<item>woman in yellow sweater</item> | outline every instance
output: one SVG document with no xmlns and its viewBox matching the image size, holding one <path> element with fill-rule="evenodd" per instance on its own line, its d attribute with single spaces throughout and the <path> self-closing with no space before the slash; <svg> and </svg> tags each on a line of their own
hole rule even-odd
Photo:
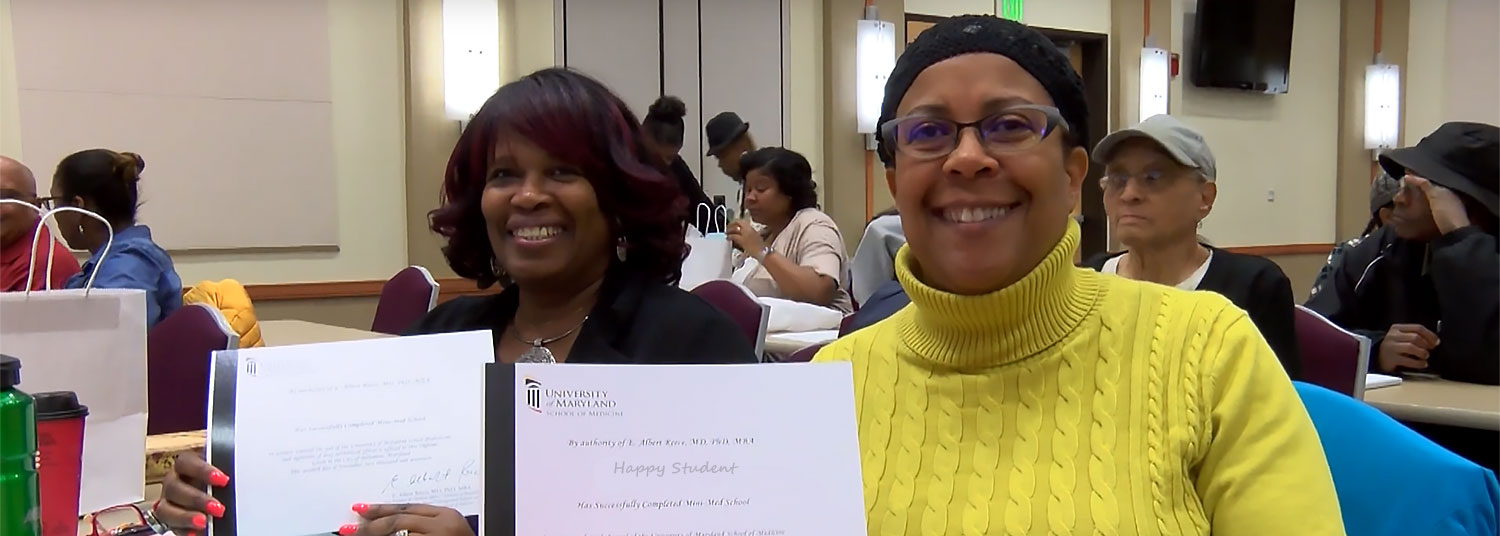
<svg viewBox="0 0 1500 536">
<path fill-rule="evenodd" d="M 817 355 L 819 361 L 848 360 L 853 364 L 869 532 L 882 535 L 1085 534 L 1343 535 L 1339 506 L 1316 431 L 1276 357 L 1245 314 L 1215 293 L 1192 293 L 1100 274 L 1071 265 L 1080 232 L 1069 216 L 1087 171 L 1087 112 L 1080 79 L 1057 48 L 1042 35 L 1018 23 L 990 17 L 951 18 L 923 32 L 901 56 L 888 82 L 881 118 L 880 157 L 909 242 L 896 257 L 897 275 L 912 304 L 880 323 L 834 342 Z"/>
</svg>

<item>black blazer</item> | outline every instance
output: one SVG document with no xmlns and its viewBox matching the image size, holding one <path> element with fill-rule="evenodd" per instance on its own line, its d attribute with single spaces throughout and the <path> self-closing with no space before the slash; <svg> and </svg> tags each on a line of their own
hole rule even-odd
<svg viewBox="0 0 1500 536">
<path fill-rule="evenodd" d="M 726 315 L 704 300 L 674 286 L 617 273 L 607 276 L 598 301 L 580 330 L 567 358 L 567 363 L 621 364 L 718 364 L 759 362 L 753 346 Z M 457 298 L 435 308 L 404 334 L 411 335 L 491 329 L 497 347 L 505 330 L 514 319 L 518 303 L 518 289 L 513 286 L 498 294 Z"/>
<path fill-rule="evenodd" d="M 1246 312 L 1283 365 L 1288 375 L 1294 380 L 1300 378 L 1301 364 L 1299 348 L 1295 330 L 1294 304 L 1290 281 L 1277 264 L 1263 257 L 1239 254 L 1205 245 L 1212 251 L 1211 263 L 1197 289 L 1219 293 Z M 1101 271 L 1105 261 L 1126 253 L 1122 252 L 1101 254 L 1087 260 L 1083 265 Z"/>
</svg>

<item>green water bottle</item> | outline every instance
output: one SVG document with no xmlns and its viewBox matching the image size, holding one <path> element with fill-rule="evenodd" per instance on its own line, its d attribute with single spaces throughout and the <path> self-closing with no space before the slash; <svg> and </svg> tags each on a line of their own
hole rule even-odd
<svg viewBox="0 0 1500 536">
<path fill-rule="evenodd" d="M 37 449 L 34 401 L 30 395 L 19 390 L 21 363 L 19 359 L 0 354 L 0 536 L 41 536 L 37 467 Z"/>
</svg>

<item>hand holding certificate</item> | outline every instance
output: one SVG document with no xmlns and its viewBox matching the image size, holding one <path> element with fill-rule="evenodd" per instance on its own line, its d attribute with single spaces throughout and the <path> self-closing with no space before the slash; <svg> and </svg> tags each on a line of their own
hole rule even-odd
<svg viewBox="0 0 1500 536">
<path fill-rule="evenodd" d="M 359 522 L 350 505 L 369 503 L 422 504 L 450 508 L 469 516 L 480 512 L 483 469 L 479 446 L 481 442 L 482 365 L 493 359 L 492 340 L 488 331 L 217 352 L 210 394 L 210 464 L 228 474 L 227 486 L 214 488 L 214 498 L 228 508 L 212 525 L 211 535 L 299 535 L 325 533 Z"/>
<path fill-rule="evenodd" d="M 783 535 L 861 534 L 866 530 L 849 364 L 611 366 L 490 365 L 487 376 L 486 455 L 488 489 L 484 525 L 499 534 L 573 536 L 656 534 Z"/>
</svg>

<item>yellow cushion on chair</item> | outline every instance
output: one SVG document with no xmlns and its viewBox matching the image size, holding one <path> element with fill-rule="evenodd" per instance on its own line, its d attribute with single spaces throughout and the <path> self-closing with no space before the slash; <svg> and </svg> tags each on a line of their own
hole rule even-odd
<svg viewBox="0 0 1500 536">
<path fill-rule="evenodd" d="M 251 298 L 242 284 L 232 278 L 216 282 L 210 281 L 199 282 L 183 296 L 183 304 L 200 303 L 209 305 L 219 310 L 231 328 L 238 334 L 240 341 L 239 348 L 251 348 L 264 346 Z"/>
</svg>

